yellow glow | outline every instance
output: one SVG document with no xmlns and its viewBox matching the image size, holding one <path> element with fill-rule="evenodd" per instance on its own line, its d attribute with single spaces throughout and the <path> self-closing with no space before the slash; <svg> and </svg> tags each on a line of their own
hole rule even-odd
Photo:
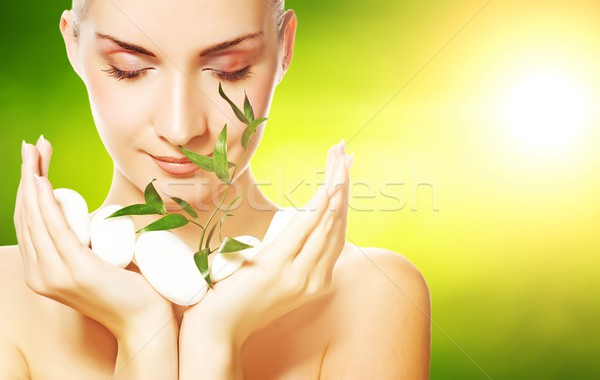
<svg viewBox="0 0 600 380">
<path fill-rule="evenodd" d="M 562 149 L 574 143 L 582 134 L 591 117 L 590 98 L 580 80 L 565 70 L 547 69 L 538 69 L 527 73 L 513 82 L 512 86 L 508 87 L 502 103 L 501 115 L 506 126 L 520 142 L 524 143 L 526 148 L 546 151 Z"/>
</svg>

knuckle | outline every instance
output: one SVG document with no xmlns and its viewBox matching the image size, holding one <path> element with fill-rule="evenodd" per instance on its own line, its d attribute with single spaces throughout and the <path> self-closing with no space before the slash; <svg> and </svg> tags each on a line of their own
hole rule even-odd
<svg viewBox="0 0 600 380">
<path fill-rule="evenodd" d="M 285 285 L 285 289 L 290 295 L 294 296 L 298 296 L 304 294 L 307 288 L 308 284 L 308 277 L 302 273 L 292 272 L 285 276 L 283 280 Z"/>
<path fill-rule="evenodd" d="M 93 287 L 91 279 L 93 278 L 91 274 L 88 274 L 88 271 L 82 268 L 78 268 L 77 270 L 72 270 L 71 273 L 72 280 L 74 287 L 82 289 L 89 289 Z"/>
<path fill-rule="evenodd" d="M 315 296 L 325 292 L 329 290 L 332 286 L 331 277 L 327 272 L 323 274 L 317 275 L 312 278 L 307 286 L 306 294 L 310 296 Z"/>
<path fill-rule="evenodd" d="M 15 210 L 13 214 L 13 222 L 15 226 L 19 225 L 20 221 L 19 207 L 17 207 L 19 206 L 15 207 Z"/>
<path fill-rule="evenodd" d="M 322 291 L 323 287 L 323 284 L 321 280 L 317 279 L 312 279 L 307 285 L 305 292 L 305 294 L 309 296 L 313 296 L 318 294 Z"/>
<path fill-rule="evenodd" d="M 73 283 L 65 276 L 63 276 L 58 273 L 52 273 L 51 275 L 47 275 L 44 280 L 46 287 L 50 293 L 56 294 L 59 293 L 59 294 L 66 293 L 71 291 L 73 287 Z"/>
<path fill-rule="evenodd" d="M 32 217 L 28 214 L 26 214 L 25 219 L 25 223 L 27 227 L 32 227 L 33 225 L 33 221 Z"/>
<path fill-rule="evenodd" d="M 39 289 L 40 291 L 40 287 L 37 281 L 34 280 L 33 276 L 30 275 L 32 274 L 26 273 L 24 277 L 24 281 L 27 287 L 29 288 L 37 294 Z"/>
<path fill-rule="evenodd" d="M 49 261 L 39 266 L 39 277 L 43 286 L 49 294 L 57 295 L 69 293 L 74 289 L 74 283 L 72 277 L 63 262 L 59 261 Z"/>
</svg>

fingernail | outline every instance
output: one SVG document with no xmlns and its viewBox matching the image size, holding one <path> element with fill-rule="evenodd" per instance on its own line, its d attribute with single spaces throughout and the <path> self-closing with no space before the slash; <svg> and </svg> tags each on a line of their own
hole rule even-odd
<svg viewBox="0 0 600 380">
<path fill-rule="evenodd" d="M 352 167 L 354 159 L 354 152 L 347 156 L 345 162 L 346 170 L 348 170 Z"/>
<path fill-rule="evenodd" d="M 41 134 L 36 143 L 36 146 L 39 150 L 42 147 L 45 142 L 45 138 L 44 138 L 43 134 Z"/>
<path fill-rule="evenodd" d="M 339 144 L 338 145 L 338 151 L 340 154 L 344 154 L 345 152 L 345 143 L 343 139 L 341 139 Z"/>
<path fill-rule="evenodd" d="M 28 161 L 27 160 L 31 154 L 31 149 L 30 144 L 26 143 L 25 142 L 24 148 L 25 150 L 24 161 Z"/>
<path fill-rule="evenodd" d="M 26 159 L 27 149 L 26 145 L 25 140 L 22 140 L 22 160 L 24 161 Z"/>
</svg>

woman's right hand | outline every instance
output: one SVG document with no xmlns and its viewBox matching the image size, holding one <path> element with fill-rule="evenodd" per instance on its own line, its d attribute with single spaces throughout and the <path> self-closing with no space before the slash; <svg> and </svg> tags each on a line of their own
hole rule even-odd
<svg viewBox="0 0 600 380">
<path fill-rule="evenodd" d="M 240 355 L 241 346 L 252 332 L 264 327 L 287 312 L 297 309 L 333 290 L 333 269 L 345 246 L 349 189 L 349 172 L 353 157 L 346 156 L 343 143 L 329 149 L 324 185 L 318 189 L 306 206 L 305 212 L 297 212 L 273 241 L 261 246 L 251 262 L 223 281 L 218 281 L 200 302 L 186 309 L 179 334 L 179 379 L 216 378 L 238 379 L 244 377 Z"/>
<path fill-rule="evenodd" d="M 14 217 L 14 221 L 25 273 L 25 282 L 34 292 L 62 303 L 96 320 L 110 330 L 118 339 L 133 336 L 148 336 L 148 329 L 159 328 L 174 322 L 172 304 L 153 289 L 141 274 L 112 265 L 99 258 L 91 249 L 80 242 L 68 225 L 60 207 L 54 197 L 52 187 L 47 177 L 51 151 L 50 143 L 41 138 L 36 146 L 24 143 L 22 149 L 23 161 Z"/>
</svg>

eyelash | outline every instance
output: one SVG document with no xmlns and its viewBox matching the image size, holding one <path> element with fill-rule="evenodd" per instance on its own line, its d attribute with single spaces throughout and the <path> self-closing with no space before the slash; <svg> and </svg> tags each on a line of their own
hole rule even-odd
<svg viewBox="0 0 600 380">
<path fill-rule="evenodd" d="M 252 77 L 253 73 L 249 70 L 251 66 L 248 66 L 240 70 L 233 72 L 226 72 L 222 71 L 214 70 L 213 71 L 218 78 L 222 80 L 229 81 L 239 81 L 248 79 Z"/>
<path fill-rule="evenodd" d="M 141 78 L 146 74 L 149 69 L 138 70 L 134 71 L 127 71 L 121 70 L 111 65 L 109 69 L 103 69 L 102 71 L 107 73 L 110 76 L 115 78 L 120 81 L 124 79 L 129 80 L 135 80 Z M 239 81 L 248 79 L 252 77 L 253 73 L 249 70 L 251 66 L 248 66 L 240 70 L 233 72 L 229 72 L 214 70 L 212 70 L 219 79 L 227 81 Z"/>
<path fill-rule="evenodd" d="M 127 71 L 121 70 L 111 65 L 109 69 L 103 69 L 102 71 L 107 73 L 110 76 L 115 78 L 120 81 L 124 79 L 129 80 L 134 80 L 138 79 L 142 77 L 146 74 L 148 69 L 139 70 L 133 71 Z"/>
</svg>

